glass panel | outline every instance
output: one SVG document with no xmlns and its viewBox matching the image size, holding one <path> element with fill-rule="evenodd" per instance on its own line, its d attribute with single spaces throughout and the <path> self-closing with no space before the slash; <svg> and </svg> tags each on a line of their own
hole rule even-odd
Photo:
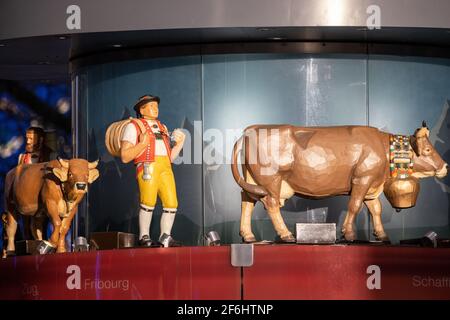
<svg viewBox="0 0 450 320">
<path fill-rule="evenodd" d="M 339 57 L 315 58 L 296 55 L 254 54 L 240 54 L 236 55 L 213 55 L 204 57 L 203 85 L 204 89 L 204 132 L 205 145 L 219 154 L 218 161 L 225 159 L 227 164 L 204 164 L 205 184 L 204 204 L 205 208 L 205 231 L 217 230 L 226 243 L 239 242 L 240 204 L 240 188 L 233 179 L 229 164 L 233 145 L 246 126 L 254 124 L 289 124 L 301 126 L 321 126 L 325 125 L 366 124 L 366 57 Z M 307 209 L 328 207 L 327 221 L 341 224 L 346 211 L 348 197 L 338 197 L 322 200 L 309 200 L 292 197 L 281 211 L 290 231 L 295 233 L 295 222 L 307 221 Z M 273 240 L 275 236 L 274 228 L 261 204 L 258 202 L 253 215 L 253 231 L 258 239 Z M 357 225 L 362 238 L 367 238 L 365 215 L 360 215 Z M 213 140 L 208 138 L 220 134 L 221 138 Z M 226 133 L 233 128 L 234 136 Z"/>
<path fill-rule="evenodd" d="M 203 231 L 218 230 L 223 243 L 239 242 L 240 204 L 240 189 L 232 177 L 229 163 L 233 145 L 246 126 L 253 124 L 291 124 L 300 126 L 371 125 L 392 133 L 411 134 L 425 119 L 431 131 L 431 139 L 446 162 L 450 162 L 448 101 L 450 94 L 450 66 L 448 61 L 436 59 L 411 59 L 386 56 L 373 57 L 348 55 L 316 56 L 276 54 L 229 54 L 155 59 L 113 63 L 89 67 L 79 72 L 80 79 L 79 152 L 90 160 L 101 158 L 100 179 L 92 185 L 88 201 L 89 215 L 79 225 L 89 225 L 89 232 L 112 230 L 138 233 L 138 193 L 133 165 L 124 163 L 105 152 L 104 135 L 108 124 L 134 115 L 132 107 L 137 98 L 147 92 L 161 96 L 160 119 L 172 130 L 178 127 L 186 128 L 191 134 L 192 142 L 182 158 L 196 164 L 174 165 L 179 199 L 179 212 L 173 230 L 173 235 L 187 245 L 201 245 Z M 402 238 L 420 237 L 431 228 L 442 237 L 449 237 L 449 176 L 442 180 L 430 178 L 421 181 L 421 190 L 416 207 L 397 214 L 381 195 L 384 208 L 382 217 L 387 233 L 395 243 Z M 347 208 L 348 197 L 337 197 L 320 200 L 309 200 L 293 196 L 281 210 L 289 229 L 294 232 L 296 222 L 307 222 L 316 219 L 316 213 L 328 222 L 336 222 L 340 230 Z M 261 204 L 257 204 L 253 216 L 253 231 L 258 239 L 274 240 L 275 236 L 273 226 Z M 365 206 L 357 218 L 358 239 L 372 239 L 367 210 Z M 161 207 L 157 207 L 152 226 L 152 237 L 158 238 Z M 202 150 L 206 158 L 202 170 Z"/>
<path fill-rule="evenodd" d="M 417 58 L 401 58 L 390 56 L 371 56 L 369 62 L 369 114 L 370 124 L 392 133 L 410 135 L 414 133 L 415 129 L 421 126 L 422 120 L 426 120 L 427 124 L 431 131 L 430 138 L 436 149 L 446 162 L 450 162 L 450 115 L 448 109 L 448 100 L 450 96 L 450 66 L 449 61 L 439 59 Z M 421 190 L 415 207 L 397 213 L 382 195 L 383 213 L 382 218 L 384 226 L 392 241 L 397 242 L 401 239 L 421 237 L 428 231 L 433 230 L 441 237 L 449 237 L 450 233 L 449 226 L 450 181 L 448 176 L 441 180 L 434 178 L 421 179 Z"/>
<path fill-rule="evenodd" d="M 101 157 L 100 170 L 100 178 L 91 186 L 89 201 L 89 231 L 118 231 L 138 233 L 138 190 L 133 163 L 123 164 L 119 158 L 114 158 L 108 153 L 104 142 L 106 129 L 111 123 L 135 115 L 133 106 L 139 97 L 145 94 L 154 94 L 161 98 L 159 118 L 171 131 L 176 128 L 184 128 L 193 132 L 193 122 L 201 119 L 200 56 L 167 58 L 114 63 L 90 67 L 87 73 L 89 86 L 87 90 L 88 130 L 88 157 L 90 161 Z M 176 182 L 179 207 L 172 233 L 174 237 L 185 245 L 195 245 L 200 244 L 202 224 L 202 203 L 201 199 L 202 185 L 201 165 L 183 165 L 173 165 Z M 153 216 L 151 227 L 151 237 L 155 240 L 159 238 L 160 222 L 162 208 L 159 200 Z"/>
</svg>

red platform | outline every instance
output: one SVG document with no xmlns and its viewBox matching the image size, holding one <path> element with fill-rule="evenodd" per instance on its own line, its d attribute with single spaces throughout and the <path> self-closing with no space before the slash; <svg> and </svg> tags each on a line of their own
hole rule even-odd
<svg viewBox="0 0 450 320">
<path fill-rule="evenodd" d="M 156 248 L 109 250 L 80 253 L 71 253 L 40 256 L 25 256 L 9 258 L 0 262 L 0 299 L 163 299 L 167 300 L 178 299 L 240 299 L 240 269 L 230 266 L 230 247 L 183 247 L 181 248 Z"/>
<path fill-rule="evenodd" d="M 254 256 L 255 264 L 250 268 L 244 268 L 243 286 L 244 290 L 244 299 L 446 299 L 450 299 L 450 249 L 416 248 L 408 247 L 364 246 L 305 246 L 295 246 L 260 247 L 256 248 Z M 379 281 L 380 289 L 373 288 L 373 270 L 369 266 L 379 266 Z"/>
<path fill-rule="evenodd" d="M 274 245 L 270 246 L 254 246 L 254 265 L 243 269 L 230 266 L 230 246 L 212 247 L 193 247 L 149 249 L 129 249 L 8 258 L 0 262 L 0 299 L 218 299 L 450 299 L 450 249 L 407 248 L 399 247 Z M 373 275 L 373 270 L 379 268 L 379 274 Z"/>
</svg>

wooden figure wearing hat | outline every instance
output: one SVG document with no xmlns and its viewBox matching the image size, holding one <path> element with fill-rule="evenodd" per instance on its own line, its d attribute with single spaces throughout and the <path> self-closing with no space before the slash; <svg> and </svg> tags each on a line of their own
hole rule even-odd
<svg viewBox="0 0 450 320">
<path fill-rule="evenodd" d="M 141 96 L 134 107 L 138 119 L 133 119 L 125 126 L 121 141 L 120 157 L 125 164 L 133 160 L 136 167 L 136 176 L 138 183 L 140 195 L 139 230 L 139 242 L 141 246 L 179 246 L 180 244 L 172 238 L 171 232 L 178 206 L 175 180 L 171 164 L 181 151 L 186 135 L 179 129 L 175 130 L 170 138 L 167 127 L 158 120 L 160 98 L 152 95 Z M 149 234 L 150 226 L 154 209 L 158 195 L 162 203 L 163 211 L 160 223 L 161 229 L 160 237 L 158 242 L 152 241 Z M 173 149 L 170 144 L 171 137 L 175 143 Z"/>
</svg>

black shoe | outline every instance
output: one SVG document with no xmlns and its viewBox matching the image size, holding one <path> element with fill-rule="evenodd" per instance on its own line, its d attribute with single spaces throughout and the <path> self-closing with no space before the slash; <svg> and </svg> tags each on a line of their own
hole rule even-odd
<svg viewBox="0 0 450 320">
<path fill-rule="evenodd" d="M 164 234 L 160 236 L 159 243 L 161 246 L 166 247 L 180 247 L 182 246 L 181 242 L 177 241 L 171 236 L 164 233 Z"/>
<path fill-rule="evenodd" d="M 139 246 L 144 247 L 159 247 L 162 246 L 158 243 L 153 241 L 148 235 L 144 235 L 139 241 Z"/>
</svg>

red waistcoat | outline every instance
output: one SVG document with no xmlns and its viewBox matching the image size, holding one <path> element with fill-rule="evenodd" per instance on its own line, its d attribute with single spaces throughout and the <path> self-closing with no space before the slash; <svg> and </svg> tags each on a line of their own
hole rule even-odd
<svg viewBox="0 0 450 320">
<path fill-rule="evenodd" d="M 136 165 L 140 163 L 147 162 L 153 162 L 155 158 L 155 150 L 156 138 L 154 134 L 147 121 L 141 118 L 142 119 L 130 120 L 135 126 L 137 134 L 136 139 L 136 144 L 138 143 L 139 135 L 142 133 L 139 124 L 135 121 L 141 121 L 149 135 L 150 141 L 146 148 L 138 157 L 134 159 L 134 164 Z M 167 150 L 167 154 L 170 159 L 171 151 L 169 137 L 168 133 L 164 126 L 157 120 L 156 121 L 160 131 L 163 135 L 163 141 Z"/>
<path fill-rule="evenodd" d="M 44 162 L 46 161 L 43 158 L 42 154 L 41 153 L 38 157 L 35 153 L 30 153 L 26 152 L 20 155 L 23 158 L 19 159 L 21 158 L 18 159 L 21 160 L 19 164 L 32 164 L 32 158 L 38 158 L 37 163 Z"/>
<path fill-rule="evenodd" d="M 25 153 L 22 159 L 22 163 L 25 164 L 30 164 L 32 163 L 31 154 L 29 153 Z"/>
</svg>

